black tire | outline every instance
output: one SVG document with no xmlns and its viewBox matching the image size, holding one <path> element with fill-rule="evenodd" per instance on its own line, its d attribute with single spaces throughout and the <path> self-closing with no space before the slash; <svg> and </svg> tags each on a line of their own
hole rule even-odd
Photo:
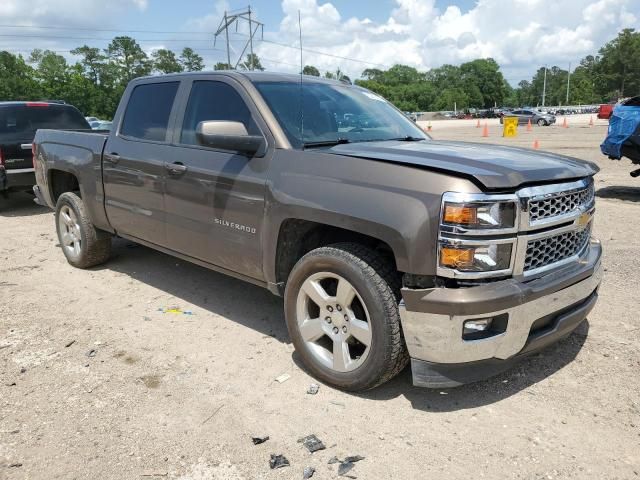
<svg viewBox="0 0 640 480">
<path fill-rule="evenodd" d="M 537 125 L 540 126 L 547 126 L 548 124 L 544 119 L 540 119 L 537 121 Z"/>
<path fill-rule="evenodd" d="M 294 345 L 304 364 L 313 376 L 328 384 L 346 391 L 361 391 L 371 389 L 388 381 L 398 374 L 407 364 L 409 359 L 402 333 L 398 306 L 400 295 L 400 277 L 393 267 L 392 262 L 370 249 L 361 245 L 352 243 L 340 243 L 316 249 L 303 256 L 294 267 L 288 279 L 285 294 L 285 313 L 288 330 Z M 371 343 L 368 354 L 361 365 L 354 370 L 346 372 L 340 372 L 327 367 L 317 360 L 310 351 L 300 332 L 297 316 L 297 302 L 299 291 L 308 278 L 320 272 L 328 272 L 338 275 L 351 283 L 362 300 L 368 313 L 371 332 Z"/>
<path fill-rule="evenodd" d="M 111 236 L 106 232 L 96 229 L 90 221 L 81 198 L 73 192 L 65 192 L 57 200 L 55 213 L 56 227 L 59 241 L 64 254 L 68 262 L 75 267 L 84 269 L 104 263 L 109 259 L 111 248 Z M 60 217 L 61 211 L 66 208 L 71 209 L 75 215 L 79 229 L 80 239 L 80 245 L 79 252 L 76 256 L 72 254 L 64 247 L 63 236 Z"/>
</svg>

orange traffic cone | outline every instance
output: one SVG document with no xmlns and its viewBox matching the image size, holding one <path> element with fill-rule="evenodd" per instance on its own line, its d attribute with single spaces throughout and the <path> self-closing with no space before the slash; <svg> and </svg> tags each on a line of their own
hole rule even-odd
<svg viewBox="0 0 640 480">
<path fill-rule="evenodd" d="M 482 137 L 489 137 L 489 133 L 488 126 L 487 122 L 485 122 L 482 134 Z"/>
<path fill-rule="evenodd" d="M 533 149 L 539 149 L 539 143 L 538 139 L 535 139 L 533 143 Z"/>
<path fill-rule="evenodd" d="M 427 126 L 427 131 L 429 131 L 429 133 L 432 129 L 432 125 L 431 127 L 430 121 Z"/>
<path fill-rule="evenodd" d="M 567 118 L 565 116 L 564 119 L 562 127 L 564 128 L 568 128 Z"/>
<path fill-rule="evenodd" d="M 531 121 L 529 118 L 528 123 L 526 129 L 527 133 L 528 132 L 532 131 L 532 126 Z"/>
<path fill-rule="evenodd" d="M 477 121 L 476 128 L 480 128 L 481 124 L 480 125 L 480 120 L 478 119 Z"/>
<path fill-rule="evenodd" d="M 589 126 L 593 126 L 594 124 L 593 118 L 592 116 L 590 117 Z"/>
</svg>

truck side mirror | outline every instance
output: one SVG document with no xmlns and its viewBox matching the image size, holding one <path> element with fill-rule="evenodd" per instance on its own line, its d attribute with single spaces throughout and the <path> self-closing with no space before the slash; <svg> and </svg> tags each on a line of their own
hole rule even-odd
<svg viewBox="0 0 640 480">
<path fill-rule="evenodd" d="M 196 136 L 198 143 L 204 146 L 221 149 L 241 152 L 250 156 L 264 156 L 266 148 L 266 143 L 264 137 L 260 135 L 249 135 L 243 123 L 234 121 L 227 121 L 211 120 L 199 122 L 196 128 Z"/>
</svg>

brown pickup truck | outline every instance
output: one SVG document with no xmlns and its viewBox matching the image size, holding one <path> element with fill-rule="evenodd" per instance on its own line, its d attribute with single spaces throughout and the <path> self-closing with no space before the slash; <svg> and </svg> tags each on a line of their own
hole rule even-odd
<svg viewBox="0 0 640 480">
<path fill-rule="evenodd" d="M 370 389 L 392 378 L 410 362 L 415 385 L 444 388 L 485 378 L 572 332 L 594 307 L 602 274 L 600 243 L 591 236 L 594 207 L 594 164 L 548 153 L 488 145 L 435 141 L 384 99 L 363 88 L 315 77 L 253 72 L 185 73 L 136 79 L 126 89 L 109 134 L 39 130 L 35 138 L 36 195 L 56 212 L 56 226 L 62 250 L 71 264 L 83 269 L 107 261 L 114 234 L 264 287 L 284 298 L 284 312 L 292 341 L 307 369 L 320 380 L 346 390 Z"/>
</svg>

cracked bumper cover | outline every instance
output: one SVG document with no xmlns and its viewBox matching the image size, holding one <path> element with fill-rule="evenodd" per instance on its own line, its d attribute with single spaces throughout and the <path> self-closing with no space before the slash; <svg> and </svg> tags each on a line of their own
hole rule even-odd
<svg viewBox="0 0 640 480">
<path fill-rule="evenodd" d="M 524 356 L 552 344 L 572 332 L 586 317 L 596 303 L 597 291 L 603 275 L 600 242 L 592 239 L 588 249 L 579 262 L 537 279 L 524 283 L 514 279 L 503 280 L 474 287 L 452 289 L 438 288 L 419 290 L 403 288 L 400 312 L 405 339 L 411 359 L 414 385 L 436 388 L 452 387 L 490 377 L 510 367 Z M 473 319 L 492 317 L 504 314 L 508 316 L 506 331 L 487 338 L 476 340 L 462 340 L 463 322 Z M 545 328 L 532 332 L 532 327 L 536 321 L 545 317 L 553 317 Z"/>
</svg>

